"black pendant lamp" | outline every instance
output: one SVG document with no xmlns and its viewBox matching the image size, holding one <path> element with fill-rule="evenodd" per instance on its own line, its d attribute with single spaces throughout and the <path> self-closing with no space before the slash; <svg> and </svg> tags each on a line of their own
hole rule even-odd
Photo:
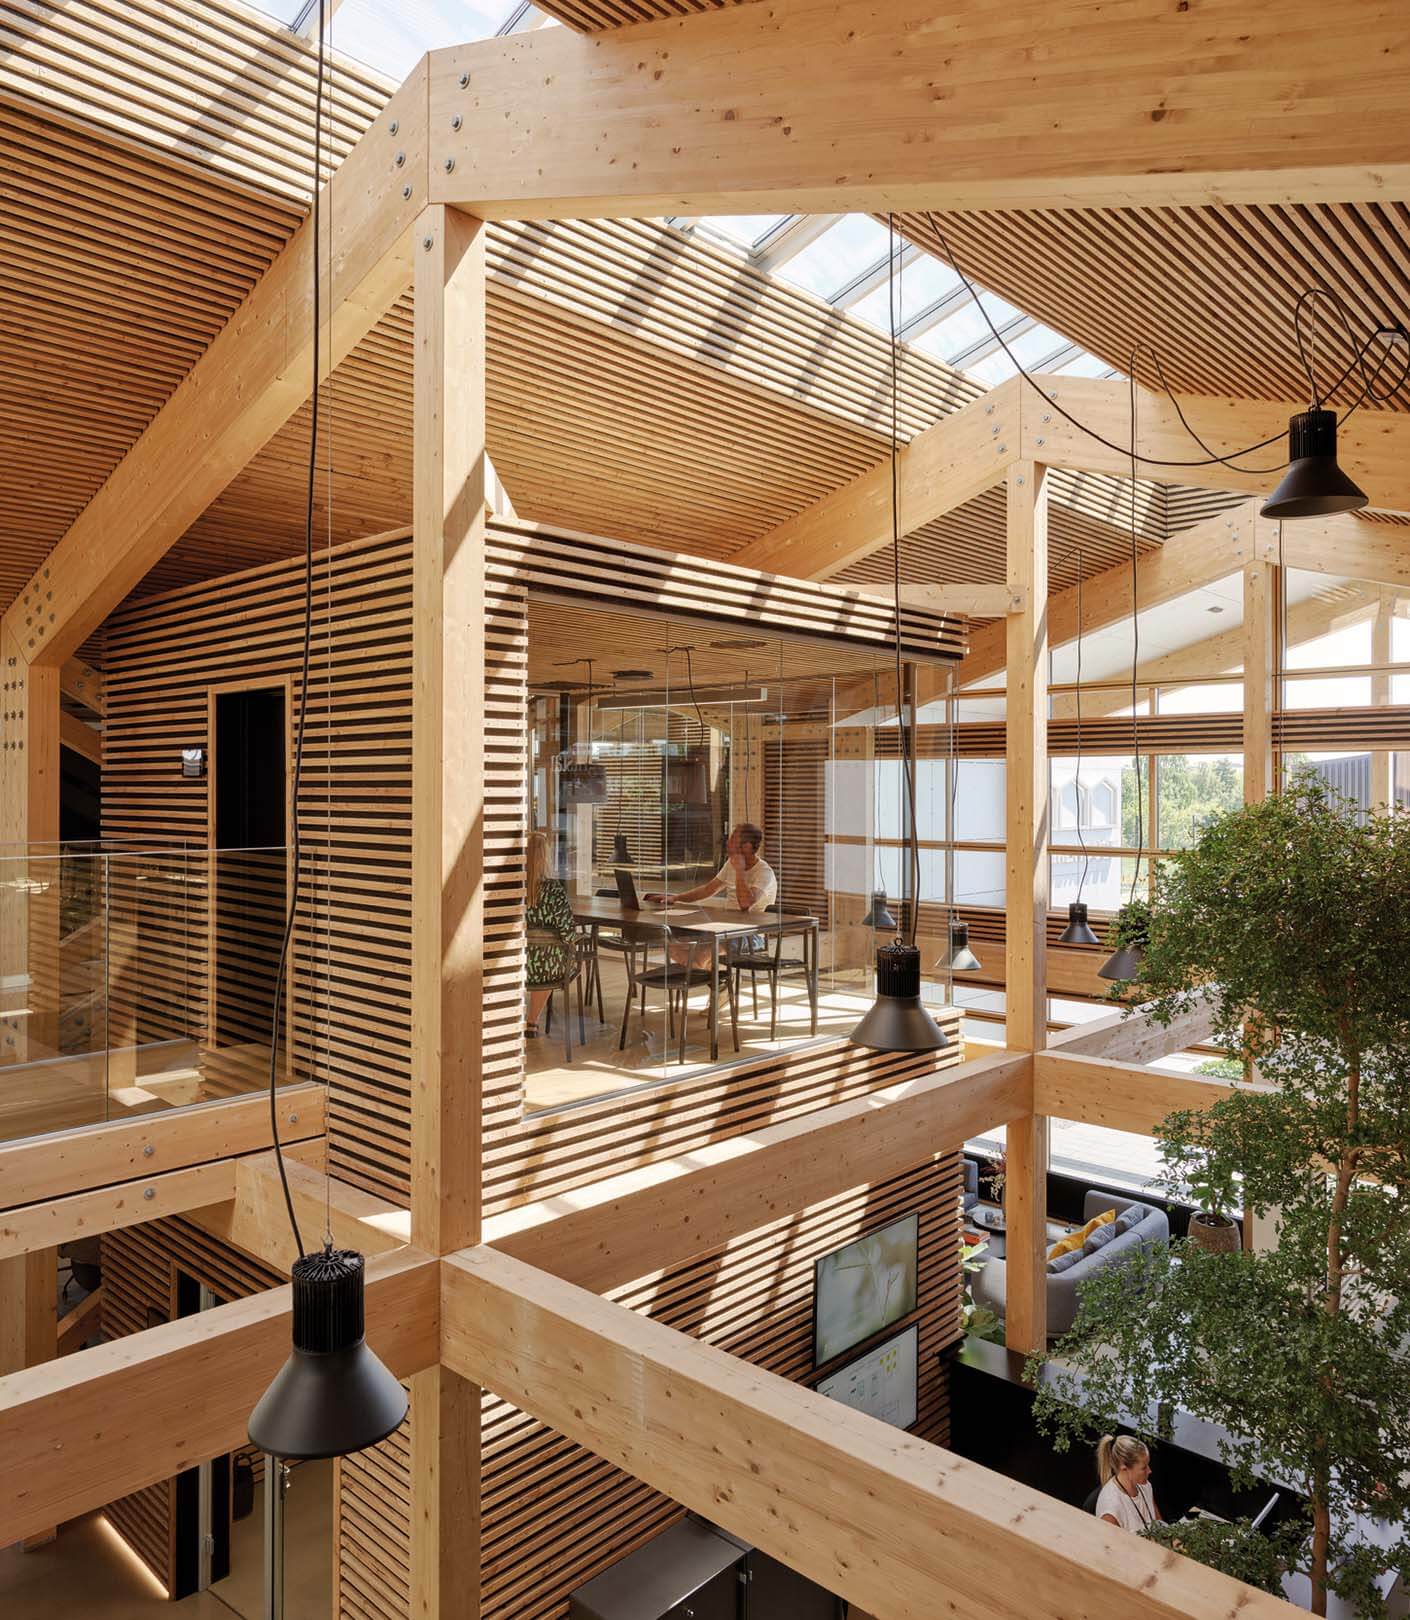
<svg viewBox="0 0 1410 1620">
<path fill-rule="evenodd" d="M 1139 945 L 1124 944 L 1112 953 L 1098 970 L 1099 977 L 1114 981 L 1125 981 L 1134 979 L 1139 975 L 1144 953 Z"/>
<path fill-rule="evenodd" d="M 969 927 L 968 923 L 951 920 L 949 931 L 949 947 L 940 967 L 948 971 L 976 971 L 983 965 L 970 948 L 969 937 Z"/>
<path fill-rule="evenodd" d="M 906 936 L 878 949 L 876 956 L 876 994 L 874 1003 L 850 1035 L 853 1043 L 879 1051 L 924 1052 L 948 1048 L 950 1041 L 921 1002 L 921 955 L 914 939 L 920 896 L 917 818 L 910 728 L 905 723 L 905 696 L 902 667 L 901 628 L 899 479 L 897 462 L 899 346 L 897 336 L 895 260 L 896 242 L 894 219 L 889 217 L 888 293 L 890 308 L 891 364 L 891 471 L 894 644 L 897 716 L 900 729 L 902 773 L 909 811 L 907 833 L 911 878 L 911 902 Z M 867 917 L 873 927 L 897 928 L 882 890 L 875 890 Z"/>
<path fill-rule="evenodd" d="M 879 1051 L 919 1052 L 947 1048 L 951 1042 L 921 1002 L 921 963 L 919 950 L 915 945 L 896 941 L 878 950 L 876 958 L 876 997 L 871 1007 L 850 1035 L 852 1042 Z"/>
<path fill-rule="evenodd" d="M 632 859 L 626 835 L 621 832 L 616 832 L 613 839 L 613 863 L 623 865 L 630 865 Z"/>
<path fill-rule="evenodd" d="M 1261 516 L 1276 520 L 1321 516 L 1356 510 L 1369 504 L 1367 495 L 1341 470 L 1336 459 L 1337 439 L 1337 417 L 1334 411 L 1314 408 L 1291 416 L 1289 424 L 1289 466 L 1281 482 L 1262 507 Z"/>
<path fill-rule="evenodd" d="M 301 1460 L 346 1455 L 376 1444 L 398 1428 L 409 1410 L 406 1390 L 364 1342 L 364 1258 L 354 1250 L 335 1250 L 329 1234 L 321 1252 L 305 1254 L 279 1138 L 276 1100 L 284 986 L 298 914 L 303 848 L 296 818 L 291 837 L 292 870 L 270 1022 L 269 1093 L 275 1158 L 298 1259 L 292 1265 L 292 1354 L 252 1411 L 248 1430 L 252 1443 L 275 1458 Z M 305 584 L 303 599 L 302 652 L 306 691 L 312 633 L 313 519 L 321 387 L 319 343 L 312 342 L 312 377 L 307 500 L 304 538 Z M 319 177 L 323 170 L 321 141 L 325 58 L 325 6 L 320 0 L 314 128 L 312 223 L 312 328 L 318 334 L 321 274 Z M 295 733 L 291 803 L 300 804 L 306 704 L 301 704 Z"/>
<path fill-rule="evenodd" d="M 872 893 L 870 906 L 861 921 L 862 926 L 884 931 L 896 931 L 899 926 L 889 909 L 887 894 L 883 888 L 877 888 Z"/>
<path fill-rule="evenodd" d="M 364 1336 L 364 1258 L 358 1251 L 333 1249 L 330 1243 L 322 1252 L 300 1256 L 291 1269 L 293 1352 L 251 1413 L 248 1432 L 251 1442 L 265 1452 L 284 1459 L 308 1460 L 347 1455 L 377 1444 L 398 1428 L 408 1413 L 408 1392 L 367 1345 Z"/>
<path fill-rule="evenodd" d="M 1088 923 L 1088 908 L 1084 902 L 1074 901 L 1068 904 L 1068 924 L 1059 937 L 1059 943 L 1070 945 L 1097 945 L 1101 942 Z"/>
</svg>

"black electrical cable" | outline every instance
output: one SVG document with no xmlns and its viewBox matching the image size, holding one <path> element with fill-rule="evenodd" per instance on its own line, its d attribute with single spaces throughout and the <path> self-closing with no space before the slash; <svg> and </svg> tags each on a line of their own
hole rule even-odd
<svg viewBox="0 0 1410 1620">
<path fill-rule="evenodd" d="M 1130 537 L 1133 641 L 1131 675 L 1133 755 L 1134 763 L 1137 825 L 1136 854 L 1128 903 L 1134 902 L 1140 871 L 1144 831 L 1142 800 L 1138 712 L 1139 613 L 1137 596 L 1139 575 L 1138 567 L 1136 451 L 1138 418 L 1137 413 L 1137 389 L 1134 360 L 1128 378 L 1131 440 L 1130 517 Z"/>
<path fill-rule="evenodd" d="M 304 545 L 304 606 L 298 719 L 295 734 L 291 838 L 291 892 L 288 900 L 275 985 L 270 1037 L 269 1099 L 272 1140 L 285 1203 L 298 1253 L 302 1257 L 304 1249 L 280 1144 L 277 1099 L 279 1035 L 286 971 L 298 909 L 301 870 L 300 799 L 311 654 L 313 582 L 313 537 L 320 403 L 321 255 L 319 231 L 322 163 L 322 112 L 325 75 L 325 0 L 318 0 L 318 20 L 311 222 L 313 241 L 312 293 L 313 359 Z"/>
<path fill-rule="evenodd" d="M 906 720 L 903 688 L 900 562 L 899 449 L 898 389 L 900 344 L 898 340 L 896 252 L 897 240 L 894 214 L 888 213 L 888 299 L 891 354 L 891 479 L 894 642 L 896 697 L 904 783 L 909 824 L 907 841 L 908 863 L 911 879 L 911 903 L 904 933 L 905 944 L 915 945 L 920 897 L 920 871 L 915 777 L 911 751 L 911 732 Z"/>
<path fill-rule="evenodd" d="M 1356 368 L 1361 370 L 1364 386 L 1339 420 L 1343 423 L 1369 398 L 1379 403 L 1394 397 L 1410 377 L 1410 334 L 1402 323 L 1379 326 L 1355 352 L 1352 361 L 1323 395 L 1313 386 L 1313 399 L 1331 398 Z M 1056 413 L 1097 443 L 1134 459 L 1134 445 L 1124 446 L 1104 437 L 1063 407 L 1019 361 L 993 321 L 978 292 L 959 263 L 935 214 L 926 210 L 925 218 L 945 257 L 980 312 L 992 336 L 1019 374 Z M 1268 468 L 1238 468 L 1235 462 L 1285 439 L 1283 432 L 1224 455 L 1213 451 L 1192 428 L 1165 377 L 1158 357 L 1144 340 L 1133 350 L 1132 367 L 1134 373 L 1136 354 L 1143 348 L 1154 360 L 1157 377 L 1183 428 L 1205 453 L 1205 458 L 1182 460 L 1140 457 L 1146 466 L 1184 468 L 1222 464 L 1254 477 L 1281 471 L 1289 464 L 1285 461 Z M 1397 340 L 1405 346 L 1400 375 L 1388 392 L 1375 394 L 1374 385 L 1390 356 L 1389 346 L 1375 370 L 1368 376 L 1364 362 L 1373 344 L 1382 337 Z M 1300 353 L 1306 363 L 1299 324 L 1304 303 L 1317 295 L 1337 301 L 1336 296 L 1325 289 L 1313 288 L 1301 294 L 1294 311 L 1294 327 Z M 1343 309 L 1343 320 L 1351 327 Z"/>
<path fill-rule="evenodd" d="M 1083 761 L 1082 702 L 1083 636 L 1083 554 L 1080 544 L 1077 548 L 1077 597 L 1076 704 L 1077 762 L 1074 783 L 1074 798 L 1078 839 L 1083 854 L 1083 864 L 1076 900 L 1081 902 L 1089 867 L 1089 857 L 1083 827 L 1081 773 Z"/>
</svg>

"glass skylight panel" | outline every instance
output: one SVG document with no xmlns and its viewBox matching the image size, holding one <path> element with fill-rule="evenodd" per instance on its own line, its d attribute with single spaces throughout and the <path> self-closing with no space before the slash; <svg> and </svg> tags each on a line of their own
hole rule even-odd
<svg viewBox="0 0 1410 1620">
<path fill-rule="evenodd" d="M 994 387 L 1017 374 L 1018 368 L 1003 350 L 999 350 L 967 368 L 965 374 L 988 387 Z"/>
<path fill-rule="evenodd" d="M 345 0 L 329 23 L 327 33 L 331 46 L 400 82 L 427 51 L 493 37 L 518 9 L 512 0 Z"/>
<path fill-rule="evenodd" d="M 749 251 L 765 236 L 790 215 L 775 213 L 754 215 L 703 216 L 698 223 L 706 233 L 725 237 L 732 243 Z"/>
<path fill-rule="evenodd" d="M 903 327 L 937 302 L 961 286 L 960 278 L 951 268 L 930 255 L 922 255 L 906 265 L 900 274 L 897 304 L 899 326 Z M 884 331 L 889 330 L 889 296 L 887 284 L 883 284 L 851 308 L 851 313 Z"/>
<path fill-rule="evenodd" d="M 1085 353 L 1069 363 L 1059 368 L 1057 374 L 1062 375 L 1089 377 L 1099 377 L 1107 375 L 1112 369 L 1105 362 L 1090 354 Z"/>
<path fill-rule="evenodd" d="M 782 280 L 829 300 L 874 264 L 885 259 L 888 246 L 887 228 L 868 215 L 851 214 L 845 216 L 808 246 L 784 262 L 775 273 Z"/>
</svg>

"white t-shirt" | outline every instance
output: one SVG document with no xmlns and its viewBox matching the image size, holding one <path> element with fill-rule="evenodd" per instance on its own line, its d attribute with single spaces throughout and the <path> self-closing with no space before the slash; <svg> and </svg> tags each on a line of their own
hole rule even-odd
<svg viewBox="0 0 1410 1620">
<path fill-rule="evenodd" d="M 774 872 L 763 859 L 759 857 L 753 865 L 740 874 L 728 860 L 716 876 L 716 881 L 724 886 L 722 892 L 708 897 L 706 904 L 738 910 L 736 878 L 742 875 L 745 886 L 751 896 L 751 901 L 747 909 L 750 913 L 762 912 L 774 903 L 777 892 L 777 880 Z"/>
<path fill-rule="evenodd" d="M 1097 1499 L 1095 1511 L 1098 1518 L 1110 1515 L 1121 1528 L 1138 1533 L 1157 1521 L 1152 1489 L 1148 1482 L 1137 1487 L 1137 1496 L 1132 1498 L 1123 1488 L 1114 1476 L 1102 1488 Z"/>
</svg>

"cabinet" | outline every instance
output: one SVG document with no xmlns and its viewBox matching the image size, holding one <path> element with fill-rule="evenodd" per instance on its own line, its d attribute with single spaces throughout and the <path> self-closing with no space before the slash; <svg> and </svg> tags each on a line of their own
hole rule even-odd
<svg viewBox="0 0 1410 1620">
<path fill-rule="evenodd" d="M 578 1589 L 570 1596 L 569 1620 L 839 1620 L 845 1610 L 840 1600 L 793 1570 L 702 1520 L 689 1515 Z"/>
</svg>

